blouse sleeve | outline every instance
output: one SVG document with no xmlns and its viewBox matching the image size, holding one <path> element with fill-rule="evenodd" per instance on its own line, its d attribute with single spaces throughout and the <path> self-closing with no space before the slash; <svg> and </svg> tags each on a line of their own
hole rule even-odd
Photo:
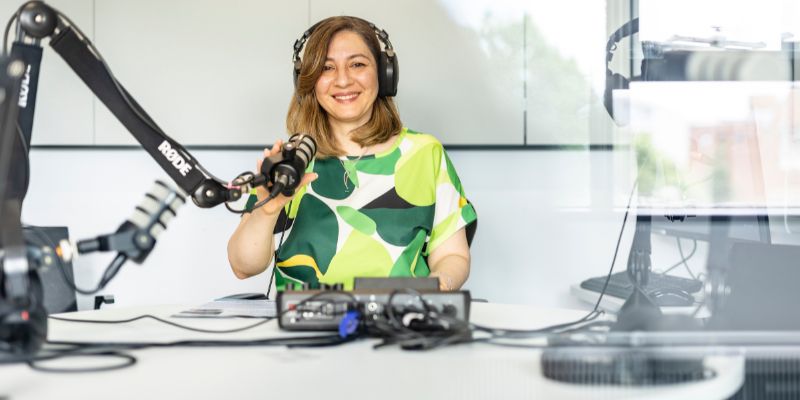
<svg viewBox="0 0 800 400">
<path fill-rule="evenodd" d="M 452 163 L 441 145 L 437 149 L 441 154 L 434 158 L 434 162 L 438 162 L 438 166 L 434 168 L 435 174 L 435 206 L 433 226 L 428 240 L 428 244 L 424 255 L 427 256 L 441 244 L 461 229 L 478 220 L 472 204 L 466 198 L 463 187 Z"/>
</svg>

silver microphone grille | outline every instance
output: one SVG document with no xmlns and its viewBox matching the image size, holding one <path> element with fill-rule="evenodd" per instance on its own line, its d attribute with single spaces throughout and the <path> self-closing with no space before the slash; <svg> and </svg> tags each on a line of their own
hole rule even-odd
<svg viewBox="0 0 800 400">
<path fill-rule="evenodd" d="M 176 190 L 162 181 L 157 180 L 141 202 L 135 209 L 133 214 L 128 220 L 141 229 L 148 229 L 151 235 L 156 239 L 166 228 L 166 226 L 176 214 L 177 209 L 185 203 L 185 197 Z"/>
<path fill-rule="evenodd" d="M 317 151 L 317 145 L 313 138 L 309 134 L 300 133 L 299 134 L 295 134 L 290 137 L 289 141 L 294 143 L 297 150 L 296 155 L 301 158 L 306 166 L 307 166 L 314 157 Z"/>
</svg>

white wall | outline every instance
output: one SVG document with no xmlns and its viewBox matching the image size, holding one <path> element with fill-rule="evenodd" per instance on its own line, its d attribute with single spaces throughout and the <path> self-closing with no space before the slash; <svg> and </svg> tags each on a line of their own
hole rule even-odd
<svg viewBox="0 0 800 400">
<path fill-rule="evenodd" d="M 450 152 L 468 195 L 478 210 L 479 225 L 473 248 L 473 270 L 466 287 L 477 297 L 499 302 L 568 306 L 580 305 L 568 294 L 569 286 L 590 276 L 603 275 L 609 267 L 622 217 L 621 210 L 613 211 L 609 202 L 612 195 L 625 199 L 629 190 L 624 169 L 614 167 L 627 157 L 626 153 L 602 151 L 462 151 Z M 31 152 L 32 174 L 30 190 L 24 205 L 23 218 L 28 225 L 68 225 L 73 239 L 82 239 L 113 231 L 127 218 L 156 178 L 169 180 L 144 151 L 133 149 L 36 149 Z M 240 282 L 229 270 L 226 255 L 226 244 L 239 219 L 222 207 L 201 210 L 190 203 L 180 210 L 144 265 L 127 264 L 105 292 L 116 295 L 117 306 L 163 303 L 200 303 L 225 294 L 264 290 L 267 280 L 266 273 Z M 219 178 L 230 179 L 240 172 L 253 168 L 259 151 L 198 151 L 193 152 L 203 165 Z M 83 287 L 94 286 L 111 255 L 105 254 L 78 259 L 75 263 L 77 282 Z M 617 266 L 623 268 L 631 240 L 625 239 Z M 91 298 L 80 298 L 80 308 L 91 307 Z M 613 175 L 621 176 L 615 185 Z"/>
</svg>

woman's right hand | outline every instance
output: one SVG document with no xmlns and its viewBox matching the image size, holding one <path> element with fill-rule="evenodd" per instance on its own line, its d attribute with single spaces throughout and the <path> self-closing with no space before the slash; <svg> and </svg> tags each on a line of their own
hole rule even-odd
<svg viewBox="0 0 800 400">
<path fill-rule="evenodd" d="M 262 212 L 271 217 L 276 217 L 284 207 L 294 196 L 286 196 L 282 194 L 278 194 L 278 196 L 254 211 Z M 264 158 L 279 154 L 283 145 L 283 140 L 278 139 L 270 149 L 265 148 L 263 152 L 263 157 L 257 161 L 256 171 L 260 171 Z M 306 173 L 303 177 L 295 192 L 296 193 L 306 185 L 312 182 L 318 178 L 318 174 L 314 173 Z M 257 189 L 257 196 L 259 202 L 267 198 L 269 194 L 268 188 L 260 185 Z M 269 183 L 269 187 L 273 186 Z"/>
</svg>

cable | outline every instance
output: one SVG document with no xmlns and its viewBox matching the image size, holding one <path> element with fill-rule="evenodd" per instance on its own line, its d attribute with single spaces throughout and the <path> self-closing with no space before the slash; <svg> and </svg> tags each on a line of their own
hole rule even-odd
<svg viewBox="0 0 800 400">
<path fill-rule="evenodd" d="M 263 206 L 270 201 L 277 197 L 277 192 L 272 191 L 265 199 L 255 204 L 249 211 L 252 211 L 257 209 Z"/>
<path fill-rule="evenodd" d="M 253 173 L 249 171 L 245 171 L 236 176 L 230 184 L 241 187 L 249 185 L 255 177 Z M 240 210 L 233 209 L 226 201 L 225 206 L 227 210 L 233 213 L 238 214 L 243 214 L 253 211 L 246 208 L 246 207 Z"/>
<path fill-rule="evenodd" d="M 254 340 L 228 340 L 224 341 L 214 340 L 187 340 L 164 343 L 126 342 L 81 342 L 59 341 L 46 341 L 48 345 L 65 346 L 72 346 L 64 352 L 58 352 L 45 357 L 37 356 L 14 360 L 13 362 L 26 362 L 31 368 L 45 372 L 59 372 L 68 373 L 105 371 L 124 368 L 134 365 L 136 361 L 136 357 L 120 352 L 124 350 L 137 350 L 149 348 L 188 347 L 240 347 L 263 346 L 314 347 L 334 346 L 355 340 L 355 338 L 342 338 L 337 335 L 321 335 L 317 336 L 301 336 L 269 338 Z M 44 367 L 35 363 L 61 358 L 66 356 L 105 356 L 122 358 L 126 361 L 121 364 L 103 367 L 80 369 L 60 369 Z M 83 323 L 116 324 L 128 323 L 141 319 L 150 318 L 163 323 L 183 329 L 196 332 L 222 334 L 240 332 L 257 327 L 275 319 L 269 318 L 247 326 L 226 330 L 210 330 L 191 327 L 179 324 L 151 315 L 144 315 L 124 320 L 81 320 L 50 316 L 51 319 L 69 322 Z M 297 305 L 299 306 L 306 301 L 310 301 L 321 296 L 313 296 Z M 351 294 L 345 293 L 348 297 L 352 298 Z"/>
<path fill-rule="evenodd" d="M 598 298 L 592 310 L 580 319 L 574 321 L 531 330 L 502 329 L 487 327 L 475 324 L 470 325 L 475 329 L 488 332 L 494 336 L 518 336 L 535 335 L 551 332 L 581 324 L 598 318 L 603 312 L 599 310 L 599 306 L 603 297 L 605 294 L 612 275 L 624 231 L 634 195 L 638 184 L 638 177 L 632 187 L 626 207 L 621 227 L 619 233 L 610 267 L 602 289 Z"/>
<path fill-rule="evenodd" d="M 64 350 L 49 350 L 53 353 L 44 355 L 25 356 L 6 361 L 0 359 L 0 364 L 17 363 L 24 362 L 36 371 L 62 373 L 74 373 L 108 371 L 122 369 L 136 364 L 137 360 L 133 355 L 122 353 L 123 350 L 137 350 L 151 348 L 190 347 L 240 347 L 263 346 L 313 347 L 330 346 L 352 341 L 353 338 L 343 339 L 336 335 L 322 335 L 316 336 L 283 337 L 254 340 L 226 341 L 202 340 L 192 340 L 163 343 L 123 342 L 86 342 L 46 341 L 47 344 L 57 346 L 71 346 Z M 43 366 L 37 363 L 71 357 L 98 357 L 96 356 L 122 358 L 124 363 L 108 366 L 76 369 L 68 368 L 52 368 Z"/>
<path fill-rule="evenodd" d="M 263 206 L 276 197 L 278 193 L 270 193 L 265 199 L 255 204 L 252 208 L 248 209 L 246 208 L 239 210 L 233 209 L 226 201 L 225 205 L 228 210 L 233 213 L 240 214 L 250 213 L 255 210 Z"/>
<path fill-rule="evenodd" d="M 58 269 L 65 284 L 71 289 L 83 295 L 93 295 L 104 289 L 116 275 L 122 266 L 128 260 L 126 255 L 119 253 L 106 268 L 100 281 L 94 289 L 89 290 L 80 288 L 67 276 L 66 271 L 67 267 L 59 255 L 54 256 L 58 265 Z M 48 246 L 55 250 L 58 246 L 37 227 L 33 226 L 25 226 L 25 228 L 31 229 L 42 242 L 38 244 Z"/>
<path fill-rule="evenodd" d="M 402 289 L 392 291 L 387 299 L 386 312 L 389 319 L 389 330 L 377 323 L 373 324 L 373 328 L 377 328 L 379 332 L 383 333 L 386 337 L 383 342 L 373 346 L 377 348 L 392 344 L 399 344 L 403 347 L 412 346 L 418 346 L 422 348 L 430 347 L 425 343 L 426 335 L 405 325 L 402 321 L 398 320 L 395 314 L 394 300 L 396 295 L 402 293 L 406 293 L 415 296 L 419 301 L 423 308 L 424 316 L 424 320 L 433 320 L 431 314 L 431 310 L 420 293 L 412 289 Z"/>
<path fill-rule="evenodd" d="M 120 358 L 124 362 L 108 366 L 84 368 L 56 368 L 41 366 L 36 360 L 28 361 L 27 364 L 31 369 L 41 372 L 56 373 L 85 373 L 110 371 L 122 369 L 135 365 L 138 361 L 134 356 L 117 351 L 104 351 L 106 352 L 65 354 L 53 359 L 45 360 L 49 361 L 72 357 L 101 357 Z"/>
<path fill-rule="evenodd" d="M 536 329 L 522 330 L 524 329 L 507 329 L 487 327 L 475 324 L 470 325 L 476 330 L 483 331 L 491 334 L 493 338 L 508 337 L 516 337 L 521 338 L 550 333 L 560 333 L 562 329 L 574 327 L 583 323 L 592 321 L 602 315 L 602 311 L 597 311 L 593 310 L 583 317 L 575 321 L 558 324 Z"/>
<path fill-rule="evenodd" d="M 13 23 L 17 18 L 18 14 L 14 14 L 8 21 L 4 31 L 3 39 L 3 43 L 2 54 L 4 57 L 8 55 L 8 48 L 7 44 L 8 38 L 10 31 L 10 29 Z"/>
<path fill-rule="evenodd" d="M 283 231 L 282 229 L 279 244 L 276 248 L 273 255 L 273 267 L 269 282 L 268 287 L 266 294 L 268 300 L 271 292 L 272 284 L 275 276 L 277 265 L 277 256 L 283 243 L 285 231 L 287 230 L 289 220 L 288 213 L 284 222 Z M 225 206 L 229 211 L 234 213 L 241 214 L 249 213 L 268 202 L 270 199 L 268 198 L 250 209 L 234 210 L 226 201 Z"/>
<path fill-rule="evenodd" d="M 16 130 L 19 137 L 20 143 L 23 149 L 22 153 L 24 157 L 25 168 L 24 173 L 25 171 L 24 185 L 22 193 L 24 199 L 24 194 L 26 194 L 28 190 L 30 182 L 30 157 L 29 155 L 30 149 L 27 144 L 24 134 L 21 127 L 17 120 L 16 126 Z"/>
<path fill-rule="evenodd" d="M 12 16 L 7 23 L 4 32 L 3 40 L 2 55 L 7 57 L 8 53 L 8 39 L 11 27 L 14 21 L 17 21 L 22 8 L 24 7 L 24 3 L 22 7 L 21 5 L 17 10 Z"/>
<path fill-rule="evenodd" d="M 394 326 L 373 320 L 369 325 L 373 333 L 381 334 L 384 338 L 383 342 L 375 346 L 377 348 L 398 343 L 403 349 L 420 350 L 428 350 L 458 343 L 468 343 L 502 337 L 548 333 L 566 332 L 568 328 L 583 329 L 587 325 L 576 327 L 580 323 L 592 321 L 600 315 L 597 304 L 594 310 L 579 320 L 535 330 L 510 330 L 487 328 L 458 319 L 436 314 L 430 308 L 420 293 L 412 290 L 394 291 L 389 297 L 387 312 Z M 404 325 L 397 317 L 394 302 L 396 295 L 405 292 L 418 297 L 423 308 L 403 311 L 424 313 L 426 318 L 446 328 L 444 331 L 432 332 L 423 332 L 414 330 Z M 344 340 L 336 335 L 313 338 L 305 337 L 298 343 L 295 338 L 268 339 L 244 343 L 238 342 L 188 341 L 176 342 L 166 345 L 185 346 L 223 346 L 262 345 L 311 346 L 328 346 L 342 344 L 353 339 Z M 125 323 L 145 318 L 151 318 L 170 325 L 193 331 L 212 333 L 227 333 L 245 330 L 264 324 L 267 320 L 249 326 L 223 331 L 214 331 L 188 327 L 158 318 L 151 315 L 144 315 L 132 319 L 111 321 L 78 320 L 56 317 L 50 318 L 72 322 L 97 323 Z M 297 304 L 295 310 L 302 310 L 306 304 L 332 295 L 345 296 L 353 303 L 357 303 L 356 297 L 347 292 L 320 292 Z M 493 337 L 488 339 L 476 339 L 472 337 L 472 330 L 483 330 L 492 333 Z M 106 346 L 119 344 L 51 342 L 55 344 L 93 346 Z M 161 346 L 146 343 L 124 344 L 135 348 Z M 317 305 L 317 309 L 330 305 L 343 304 L 332 299 Z M 618 250 L 628 213 L 626 212 L 617 245 Z M 612 271 L 614 265 L 617 252 L 612 261 Z M 278 249 L 282 246 L 283 238 L 281 238 Z M 284 224 L 284 229 L 288 224 L 288 217 Z M 446 329 L 452 325 L 452 329 Z"/>
<path fill-rule="evenodd" d="M 107 267 L 96 289 L 84 294 L 94 294 L 105 288 L 110 281 L 117 275 L 128 258 L 127 256 L 121 253 L 118 253 Z"/>
<path fill-rule="evenodd" d="M 611 264 L 604 284 L 597 301 L 594 306 L 592 312 L 598 312 L 601 301 L 607 289 L 608 284 L 611 278 L 621 242 L 624 231 L 634 195 L 638 184 L 638 177 L 632 187 L 626 207 L 623 220 L 615 247 L 615 249 Z M 589 316 L 590 312 L 585 318 Z"/>
<path fill-rule="evenodd" d="M 227 202 L 225 204 L 226 208 L 231 212 L 238 214 L 250 213 L 255 210 L 263 206 L 275 198 L 281 191 L 283 187 L 283 184 L 279 185 L 277 184 L 281 182 L 276 182 L 272 186 L 268 195 L 265 199 L 254 204 L 250 209 L 244 208 L 240 210 L 236 210 L 229 206 Z M 245 171 L 237 176 L 232 182 L 233 185 L 240 186 L 250 185 L 254 180 L 255 176 L 251 171 Z"/>
<path fill-rule="evenodd" d="M 52 350 L 49 352 L 45 349 L 40 351 L 35 354 L 23 354 L 11 351 L 6 348 L 0 350 L 0 365 L 22 363 L 26 363 L 34 361 L 44 361 L 58 358 L 69 352 L 80 350 L 79 346 L 72 346 L 71 348 L 62 350 Z M 42 341 L 46 341 L 45 337 Z"/>
<path fill-rule="evenodd" d="M 366 320 L 373 332 L 384 336 L 384 342 L 374 347 L 397 344 L 405 349 L 426 350 L 459 343 L 466 343 L 478 341 L 489 341 L 496 338 L 521 336 L 526 337 L 532 334 L 561 333 L 584 328 L 598 322 L 591 322 L 601 315 L 599 305 L 606 290 L 615 264 L 637 183 L 635 182 L 631 191 L 608 275 L 603 289 L 592 311 L 579 320 L 550 326 L 534 330 L 514 330 L 490 328 L 435 313 L 428 305 L 420 293 L 412 290 L 394 291 L 389 298 L 387 312 L 390 323 Z M 319 337 L 283 338 L 267 339 L 243 342 L 239 341 L 183 341 L 164 344 L 138 343 L 96 343 L 48 342 L 52 344 L 77 345 L 88 347 L 139 348 L 173 346 L 240 346 L 263 345 L 308 346 L 325 346 L 341 344 L 352 340 L 352 338 L 340 338 L 337 334 Z M 394 305 L 396 295 L 403 292 L 415 295 L 420 301 L 422 309 L 409 309 L 402 311 L 422 313 L 428 322 L 434 322 L 444 329 L 440 331 L 426 332 L 415 330 L 398 319 Z M 164 323 L 188 330 L 212 333 L 228 333 L 249 329 L 267 322 L 267 320 L 245 327 L 224 331 L 213 331 L 188 327 L 148 315 L 126 320 L 111 321 L 77 320 L 55 317 L 50 318 L 72 322 L 99 323 L 125 323 L 144 318 L 152 318 Z M 306 304 L 330 295 L 345 296 L 355 304 L 357 300 L 352 294 L 345 292 L 320 292 L 298 303 L 293 311 L 302 310 Z M 476 339 L 472 337 L 473 330 L 488 331 L 493 337 Z M 282 246 L 283 240 L 288 222 L 288 217 L 284 222 L 284 228 L 274 258 Z M 340 304 L 334 300 L 329 300 L 316 307 Z M 591 323 L 578 326 L 586 322 Z"/>
<path fill-rule="evenodd" d="M 374 345 L 375 349 L 391 345 L 398 345 L 405 350 L 429 350 L 458 343 L 467 343 L 473 340 L 469 323 L 463 320 L 440 314 L 430 307 L 419 292 L 407 288 L 407 290 L 396 290 L 389 294 L 383 313 L 385 318 L 380 317 L 376 314 L 368 314 L 362 309 L 363 305 L 351 293 L 342 291 L 325 291 L 314 294 L 281 313 L 281 317 L 287 312 L 324 312 L 327 316 L 336 317 L 350 311 L 358 311 L 361 315 L 359 333 L 348 335 L 341 339 L 353 339 L 366 336 L 379 337 L 382 341 Z M 395 300 L 400 293 L 407 293 L 419 300 L 419 309 L 416 304 L 399 306 L 395 304 Z M 419 314 L 410 321 L 402 320 L 399 315 Z M 340 301 L 324 298 L 332 296 L 346 296 L 348 301 Z M 342 340 L 332 344 L 343 343 L 350 340 Z M 313 302 L 313 307 L 306 307 L 306 305 Z M 344 309 L 336 307 L 343 305 Z"/>
<path fill-rule="evenodd" d="M 64 317 L 47 316 L 51 319 L 60 321 L 82 323 L 107 324 L 121 324 L 128 323 L 147 318 L 155 320 L 162 323 L 182 329 L 195 332 L 206 333 L 223 334 L 234 333 L 248 330 L 265 324 L 268 322 L 273 320 L 275 318 L 267 318 L 257 323 L 238 328 L 223 330 L 211 330 L 191 327 L 160 318 L 149 314 L 146 314 L 131 318 L 120 320 L 90 320 L 63 318 Z"/>
<path fill-rule="evenodd" d="M 59 317 L 49 316 L 53 319 L 74 322 L 99 323 L 122 323 L 129 322 L 148 317 L 173 326 L 188 330 L 207 333 L 231 333 L 252 328 L 267 322 L 269 319 L 247 327 L 224 331 L 203 330 L 182 325 L 150 315 L 144 315 L 129 320 L 111 321 L 77 320 L 73 320 Z M 74 285 L 66 274 L 66 266 L 60 258 L 61 257 L 55 256 L 59 265 L 59 270 L 64 281 L 70 288 L 82 294 L 93 294 L 103 289 L 107 283 L 111 281 L 119 270 L 119 268 L 112 268 L 116 265 L 122 266 L 121 263 L 112 263 L 105 271 L 100 287 L 94 291 L 87 291 L 79 288 Z M 31 229 L 40 239 L 46 242 L 41 245 L 48 245 L 53 248 L 57 247 L 38 227 L 30 226 L 25 227 Z M 120 259 L 119 255 L 115 260 Z"/>
<path fill-rule="evenodd" d="M 505 347 L 543 349 L 555 347 L 553 343 L 546 343 L 540 344 L 525 342 L 521 343 L 517 343 L 506 341 L 496 341 L 497 337 L 475 339 L 471 342 L 478 343 L 482 343 L 497 346 Z M 568 335 L 579 331 L 584 332 L 595 327 L 601 327 L 606 328 L 614 323 L 607 321 L 592 321 L 591 323 L 558 332 L 559 335 Z M 589 337 L 579 338 L 571 337 L 569 341 L 570 346 L 580 345 L 582 340 L 586 341 L 590 339 Z M 592 342 L 592 344 L 601 344 L 596 342 Z"/>
<path fill-rule="evenodd" d="M 388 319 L 388 323 L 378 318 L 367 318 L 363 320 L 367 333 L 373 336 L 378 335 L 384 339 L 372 347 L 376 349 L 391 345 L 398 345 L 405 350 L 424 351 L 461 343 L 468 343 L 474 340 L 470 324 L 464 320 L 439 313 L 428 305 L 421 293 L 412 289 L 400 289 L 392 292 L 387 300 L 385 312 Z M 415 318 L 407 322 L 402 321 L 397 318 L 397 308 L 394 304 L 394 299 L 401 293 L 409 294 L 415 297 L 423 308 L 419 309 L 406 305 L 401 311 L 404 315 L 415 314 L 421 314 L 423 319 Z"/>
<path fill-rule="evenodd" d="M 151 348 L 190 347 L 244 347 L 267 346 L 290 346 L 319 345 L 321 342 L 326 344 L 339 342 L 343 343 L 350 340 L 342 340 L 337 333 L 328 335 L 306 336 L 279 337 L 250 340 L 186 340 L 162 343 L 142 342 L 81 342 L 59 341 L 47 341 L 48 344 L 55 345 L 77 346 L 83 349 L 137 350 Z"/>
<path fill-rule="evenodd" d="M 0 365 L 25 363 L 32 369 L 42 372 L 54 372 L 73 373 L 96 372 L 115 370 L 131 366 L 136 363 L 136 357 L 116 351 L 86 352 L 87 347 L 76 344 L 64 349 L 45 349 L 41 350 L 35 354 L 16 354 L 0 351 Z M 122 363 L 109 366 L 86 368 L 71 368 L 67 369 L 44 367 L 37 363 L 63 359 L 69 357 L 92 357 L 90 356 L 111 357 L 117 357 L 126 360 Z M 5 352 L 6 356 L 2 357 Z M 45 337 L 42 341 L 46 341 Z"/>
<path fill-rule="evenodd" d="M 697 280 L 698 279 L 689 266 L 688 267 L 687 261 L 693 257 L 696 252 L 697 248 L 697 240 L 693 239 L 693 248 L 688 256 L 684 256 L 684 255 L 680 239 L 680 237 L 676 237 L 677 244 L 681 260 L 676 263 L 661 273 L 663 275 L 665 275 L 679 266 L 684 265 L 687 271 L 693 280 Z"/>
</svg>

